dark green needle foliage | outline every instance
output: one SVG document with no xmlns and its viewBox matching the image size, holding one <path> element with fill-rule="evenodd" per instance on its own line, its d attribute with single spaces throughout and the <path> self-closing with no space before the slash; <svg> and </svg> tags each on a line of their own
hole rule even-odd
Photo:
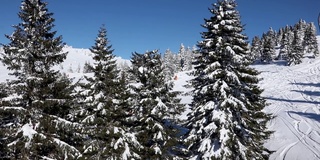
<svg viewBox="0 0 320 160">
<path fill-rule="evenodd" d="M 132 90 L 135 103 L 133 113 L 135 116 L 135 122 L 133 126 L 134 130 L 136 133 L 138 142 L 142 145 L 142 149 L 139 150 L 139 154 L 142 159 L 171 159 L 176 156 L 173 153 L 174 147 L 178 141 L 177 135 L 178 131 L 176 127 L 177 117 L 182 112 L 184 107 L 179 103 L 180 99 L 177 98 L 178 92 L 172 92 L 173 85 L 172 82 L 166 83 L 160 54 L 156 51 L 150 51 L 143 54 L 133 53 L 132 60 L 132 67 L 130 71 L 133 76 L 135 81 L 131 88 Z"/>
<path fill-rule="evenodd" d="M 73 128 L 77 128 L 79 125 L 68 120 L 69 111 L 72 109 L 72 98 L 71 96 L 73 88 L 71 84 L 71 80 L 65 76 L 52 68 L 65 60 L 67 53 L 61 52 L 64 45 L 61 36 L 56 37 L 56 31 L 52 31 L 54 24 L 53 13 L 50 13 L 47 8 L 47 3 L 40 0 L 22 0 L 21 10 L 18 15 L 21 20 L 19 24 L 14 26 L 14 32 L 10 35 L 6 35 L 10 42 L 4 46 L 4 52 L 1 56 L 1 60 L 14 78 L 7 84 L 11 90 L 10 94 L 4 99 L 1 108 L 1 115 L 7 118 L 6 123 L 1 125 L 5 127 L 6 142 L 8 147 L 10 157 L 16 159 L 42 159 L 40 158 L 72 159 L 81 155 L 77 149 L 80 145 L 75 139 L 78 136 Z"/>
<path fill-rule="evenodd" d="M 94 63 L 89 69 L 94 73 L 93 76 L 86 76 L 87 83 L 82 85 L 82 90 L 80 94 L 83 98 L 82 100 L 83 108 L 79 115 L 82 119 L 82 122 L 85 126 L 85 133 L 88 137 L 87 141 L 85 142 L 83 154 L 83 159 L 121 159 L 125 157 L 128 159 L 133 158 L 140 158 L 134 151 L 139 149 L 139 145 L 135 139 L 135 135 L 131 133 L 129 129 L 131 120 L 130 107 L 131 100 L 126 79 L 125 78 L 125 72 L 121 75 L 116 63 L 115 57 L 113 54 L 113 50 L 107 38 L 107 30 L 103 25 L 100 29 L 94 45 L 89 49 L 93 54 Z"/>
<path fill-rule="evenodd" d="M 270 153 L 263 145 L 264 141 L 267 140 L 271 132 L 267 130 L 266 123 L 270 120 L 271 116 L 262 111 L 266 105 L 265 101 L 261 96 L 262 90 L 258 86 L 258 72 L 254 69 L 249 67 L 251 60 L 246 36 L 242 33 L 244 29 L 240 21 L 240 17 L 239 13 L 236 9 L 236 4 L 234 0 L 218 0 L 209 11 L 213 14 L 209 19 L 205 19 L 204 27 L 206 31 L 202 32 L 202 40 L 198 42 L 199 54 L 195 61 L 195 77 L 192 81 L 194 88 L 194 92 L 193 101 L 191 105 L 192 111 L 189 115 L 187 126 L 189 131 L 186 137 L 186 143 L 190 151 L 191 157 L 198 159 L 267 159 Z"/>
</svg>

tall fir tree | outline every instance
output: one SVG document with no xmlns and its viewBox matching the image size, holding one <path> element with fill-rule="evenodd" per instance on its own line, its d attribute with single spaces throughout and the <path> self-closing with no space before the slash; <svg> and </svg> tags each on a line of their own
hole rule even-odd
<svg viewBox="0 0 320 160">
<path fill-rule="evenodd" d="M 135 101 L 133 113 L 136 117 L 135 125 L 132 126 L 137 135 L 137 139 L 142 146 L 139 152 L 141 159 L 172 159 L 174 156 L 173 152 L 178 140 L 177 134 L 179 131 L 174 125 L 179 114 L 183 111 L 184 107 L 179 103 L 181 99 L 177 99 L 178 92 L 172 92 L 173 82 L 166 83 L 161 60 L 161 57 L 158 51 L 150 51 L 143 54 L 133 53 L 132 60 L 132 67 L 130 71 L 135 77 L 136 83 L 131 87 Z"/>
<path fill-rule="evenodd" d="M 134 151 L 139 145 L 135 139 L 134 134 L 129 133 L 128 126 L 130 122 L 130 101 L 129 103 L 130 97 L 129 92 L 126 86 L 125 76 L 120 77 L 112 47 L 107 38 L 107 30 L 103 25 L 100 29 L 94 45 L 89 49 L 93 54 L 94 63 L 90 68 L 94 73 L 93 77 L 86 76 L 87 83 L 83 85 L 83 88 L 81 94 L 84 98 L 83 103 L 83 108 L 79 115 L 82 119 L 82 123 L 87 127 L 85 133 L 89 139 L 85 142 L 83 154 L 83 159 L 123 159 L 140 158 Z"/>
<path fill-rule="evenodd" d="M 262 46 L 261 61 L 264 62 L 269 63 L 273 61 L 275 56 L 275 52 L 276 40 L 274 31 L 273 31 L 271 27 L 270 29 L 265 35 L 265 32 L 262 36 Z"/>
<path fill-rule="evenodd" d="M 164 69 L 163 71 L 165 76 L 166 81 L 168 81 L 172 79 L 177 70 L 176 71 L 176 67 L 174 63 L 174 56 L 172 52 L 170 51 L 172 50 L 167 49 L 164 54 L 163 59 L 163 64 L 162 62 Z"/>
<path fill-rule="evenodd" d="M 181 71 L 184 71 L 185 69 L 186 55 L 186 48 L 185 47 L 181 42 L 178 54 L 180 60 L 179 60 Z"/>
<path fill-rule="evenodd" d="M 192 64 L 194 55 L 194 51 L 189 47 L 188 46 L 186 50 L 185 63 L 184 61 L 185 65 L 185 70 L 188 71 L 192 70 Z"/>
<path fill-rule="evenodd" d="M 305 30 L 304 39 L 304 49 L 306 53 L 312 53 L 314 57 L 319 55 L 319 51 L 317 39 L 317 31 L 315 26 L 314 23 L 308 23 L 310 24 L 305 24 L 307 25 Z"/>
<path fill-rule="evenodd" d="M 296 24 L 293 29 L 293 40 L 291 45 L 291 49 L 288 54 L 288 65 L 294 65 L 302 63 L 302 59 L 304 54 L 303 42 L 305 30 L 303 21 L 300 20 L 299 23 Z"/>
<path fill-rule="evenodd" d="M 82 109 L 78 114 L 78 118 L 80 118 L 82 123 L 85 127 L 85 131 L 84 134 L 87 135 L 87 140 L 83 147 L 83 159 L 123 159 L 140 158 L 134 151 L 139 146 L 134 135 L 129 132 L 130 118 L 130 95 L 127 86 L 127 82 L 124 75 L 120 77 L 112 47 L 109 43 L 107 36 L 107 30 L 103 25 L 99 31 L 97 38 L 95 40 L 95 45 L 90 48 L 90 50 L 93 54 L 93 65 L 88 65 L 87 68 L 93 72 L 93 76 L 85 76 L 86 82 L 81 84 L 82 88 L 79 94 L 80 97 L 83 97 L 81 101 Z"/>
<path fill-rule="evenodd" d="M 9 129 L 5 127 L 8 123 L 8 121 L 12 121 L 14 118 L 14 114 L 13 114 L 10 112 L 5 110 L 2 107 L 6 106 L 5 102 L 3 102 L 3 98 L 8 97 L 9 93 L 9 89 L 7 85 L 4 83 L 0 83 L 0 108 L 1 106 L 0 113 L 0 126 L 1 130 L 0 135 L 0 159 L 9 159 L 8 146 L 7 147 L 8 142 L 8 138 L 7 137 L 11 134 L 7 132 L 8 130 Z"/>
<path fill-rule="evenodd" d="M 251 52 L 250 57 L 252 58 L 249 58 L 253 61 L 258 60 L 260 58 L 261 54 L 261 41 L 259 37 L 257 36 L 256 36 L 252 39 L 251 48 Z"/>
<path fill-rule="evenodd" d="M 257 77 L 259 73 L 254 69 L 249 67 L 250 62 L 247 57 L 249 53 L 248 45 L 246 41 L 247 37 L 242 33 L 243 27 L 240 21 L 240 16 L 236 8 L 236 4 L 234 0 L 218 0 L 210 11 L 213 16 L 209 19 L 205 19 L 205 24 L 202 26 L 207 30 L 201 34 L 203 39 L 198 44 L 200 55 L 196 60 L 195 73 L 195 77 L 192 82 L 194 89 L 193 101 L 191 105 L 192 111 L 189 115 L 187 126 L 189 130 L 186 138 L 186 142 L 193 158 L 198 159 L 268 159 L 269 153 L 267 149 L 263 146 L 263 142 L 268 138 L 271 132 L 267 130 L 266 123 L 270 120 L 271 116 L 262 111 L 266 105 L 265 99 L 261 96 L 262 90 L 258 86 L 259 78 Z"/>
<path fill-rule="evenodd" d="M 278 58 L 282 60 L 287 60 L 288 56 L 290 51 L 292 51 L 292 43 L 293 39 L 294 35 L 293 37 L 293 32 L 291 28 L 292 27 L 287 26 L 282 30 L 284 30 L 282 36 L 280 43 L 280 49 Z"/>
<path fill-rule="evenodd" d="M 64 75 L 53 69 L 53 67 L 63 62 L 67 54 L 62 52 L 63 45 L 62 36 L 55 37 L 57 31 L 50 31 L 54 28 L 54 23 L 53 13 L 50 13 L 47 8 L 47 3 L 40 0 L 23 0 L 21 10 L 18 15 L 22 22 L 15 26 L 13 34 L 5 36 L 10 40 L 10 44 L 4 45 L 4 52 L 2 55 L 1 60 L 6 67 L 13 72 L 9 74 L 15 77 L 8 84 L 12 89 L 12 93 L 4 99 L 5 103 L 1 108 L 1 114 L 5 114 L 9 118 L 5 127 L 9 157 L 16 159 L 43 159 L 47 158 L 66 159 L 74 159 L 82 156 L 78 149 L 81 145 L 81 136 L 77 134 L 76 129 L 80 127 L 80 124 L 70 122 L 68 118 L 72 109 L 72 94 L 73 88 L 71 84 L 71 80 Z"/>
<path fill-rule="evenodd" d="M 267 33 L 268 37 L 270 37 L 270 39 L 271 39 L 274 46 L 277 46 L 278 42 L 277 44 L 277 32 L 272 29 L 274 28 L 270 27 L 268 32 Z"/>
<path fill-rule="evenodd" d="M 284 28 L 280 28 L 277 34 L 277 44 L 276 42 L 277 45 L 275 46 L 279 46 L 281 43 L 283 36 L 284 32 Z"/>
</svg>

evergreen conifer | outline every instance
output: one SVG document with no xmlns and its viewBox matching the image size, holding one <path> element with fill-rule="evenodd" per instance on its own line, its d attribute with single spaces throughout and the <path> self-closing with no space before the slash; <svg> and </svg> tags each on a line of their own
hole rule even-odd
<svg viewBox="0 0 320 160">
<path fill-rule="evenodd" d="M 262 90 L 258 86 L 258 72 L 254 69 L 249 67 L 250 61 L 248 58 L 249 51 L 246 36 L 242 34 L 243 28 L 240 21 L 240 16 L 236 9 L 236 4 L 234 0 L 218 0 L 217 4 L 213 4 L 213 9 L 210 10 L 213 15 L 210 19 L 206 19 L 203 27 L 208 31 L 202 32 L 202 36 L 203 40 L 198 43 L 200 55 L 196 58 L 195 77 L 192 82 L 195 88 L 194 92 L 193 101 L 191 105 L 192 111 L 189 115 L 187 127 L 190 129 L 187 135 L 186 139 L 192 158 L 201 159 L 268 159 L 269 151 L 263 146 L 263 142 L 268 138 L 271 132 L 267 130 L 266 123 L 270 120 L 270 116 L 262 111 L 266 105 L 265 99 L 261 97 Z"/>
<path fill-rule="evenodd" d="M 317 31 L 315 25 L 312 23 L 308 23 L 310 24 L 307 24 L 305 32 L 304 43 L 305 52 L 308 53 L 313 53 L 314 56 L 318 56 L 319 54 L 318 44 L 317 39 Z"/>
<path fill-rule="evenodd" d="M 265 35 L 265 32 L 262 36 L 262 48 L 261 61 L 264 62 L 269 63 L 273 61 L 275 56 L 275 50 L 276 40 L 274 32 L 271 28 Z"/>
<path fill-rule="evenodd" d="M 292 49 L 293 33 L 290 27 L 288 26 L 287 26 L 283 29 L 284 31 L 282 35 L 282 38 L 280 42 L 280 46 L 279 59 L 283 60 L 287 60 L 288 56 L 290 51 L 292 51 Z"/>
<path fill-rule="evenodd" d="M 47 158 L 66 159 L 74 159 L 80 157 L 81 154 L 78 149 L 81 145 L 81 135 L 78 135 L 76 129 L 81 125 L 68 120 L 73 108 L 72 95 L 73 87 L 69 78 L 53 69 L 53 67 L 63 62 L 67 54 L 62 52 L 63 45 L 62 36 L 55 37 L 57 31 L 50 31 L 54 28 L 54 23 L 53 13 L 48 12 L 47 3 L 40 0 L 23 0 L 21 10 L 18 15 L 22 22 L 15 26 L 13 34 L 5 36 L 10 40 L 10 44 L 4 45 L 4 52 L 2 55 L 1 60 L 6 67 L 13 72 L 9 74 L 16 77 L 8 83 L 12 89 L 12 93 L 2 100 L 5 104 L 1 106 L 1 114 L 9 118 L 5 125 L 5 129 L 9 156 L 15 159 L 43 159 Z"/>
<path fill-rule="evenodd" d="M 82 122 L 86 127 L 85 133 L 89 139 L 85 142 L 83 158 L 86 159 L 121 159 L 140 158 L 133 150 L 138 149 L 139 144 L 135 140 L 135 135 L 129 132 L 130 118 L 130 96 L 124 74 L 120 79 L 113 50 L 107 38 L 107 30 L 103 25 L 100 29 L 94 45 L 89 49 L 93 54 L 93 58 L 94 62 L 92 66 L 87 66 L 94 73 L 93 77 L 85 76 L 88 83 L 84 84 L 81 95 L 85 98 L 83 101 L 83 108 L 79 115 L 82 117 Z"/>
<path fill-rule="evenodd" d="M 292 46 L 291 49 L 288 54 L 288 66 L 302 63 L 302 59 L 304 54 L 303 42 L 304 36 L 304 31 L 305 33 L 303 26 L 304 26 L 302 22 L 300 20 L 299 23 L 294 26 L 293 31 L 293 40 L 291 46 Z"/>
<path fill-rule="evenodd" d="M 257 36 L 255 36 L 252 41 L 251 48 L 251 56 L 250 54 L 251 58 L 249 58 L 253 61 L 254 61 L 260 58 L 261 54 L 261 41 L 259 37 Z"/>
<path fill-rule="evenodd" d="M 136 84 L 131 87 L 133 92 L 135 101 L 133 113 L 136 117 L 136 121 L 133 127 L 137 135 L 137 139 L 143 148 L 138 152 L 142 159 L 172 159 L 174 156 L 173 151 L 178 139 L 177 135 L 179 131 L 174 125 L 178 115 L 182 112 L 184 107 L 179 103 L 181 99 L 177 99 L 178 92 L 172 92 L 173 83 L 166 83 L 160 54 L 156 51 L 149 51 L 144 54 L 134 53 L 131 61 L 132 63 L 132 68 L 130 71 L 135 76 Z"/>
</svg>

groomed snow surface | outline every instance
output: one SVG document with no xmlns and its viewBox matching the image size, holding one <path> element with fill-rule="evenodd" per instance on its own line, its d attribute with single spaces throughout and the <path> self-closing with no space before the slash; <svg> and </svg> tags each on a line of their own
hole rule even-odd
<svg viewBox="0 0 320 160">
<path fill-rule="evenodd" d="M 255 68 L 262 72 L 260 76 L 263 80 L 261 82 L 261 87 L 265 89 L 263 95 L 270 104 L 265 110 L 266 112 L 271 113 L 276 116 L 269 124 L 270 129 L 275 131 L 270 140 L 265 145 L 270 149 L 275 151 L 270 158 L 280 160 L 284 159 L 291 160 L 316 160 L 320 159 L 320 79 L 320 59 L 319 57 L 315 59 L 304 59 L 304 63 L 290 67 L 282 65 L 281 63 L 268 65 L 254 65 Z"/>
<path fill-rule="evenodd" d="M 272 64 L 260 64 L 251 66 L 261 72 L 260 76 L 261 80 L 260 85 L 264 90 L 262 96 L 266 98 L 269 105 L 265 109 L 266 112 L 276 116 L 269 124 L 269 129 L 275 131 L 265 145 L 274 152 L 269 159 L 274 160 L 320 160 L 320 57 L 313 59 L 305 58 L 302 64 L 294 66 L 286 66 L 284 62 L 275 62 Z M 190 92 L 190 88 L 184 88 L 185 82 L 192 78 L 185 71 L 177 74 L 178 78 L 175 82 L 175 90 L 179 90 L 185 93 Z M 182 102 L 187 104 L 190 103 L 192 98 L 187 94 L 182 97 Z M 181 117 L 182 119 L 186 119 L 187 110 Z"/>
<path fill-rule="evenodd" d="M 313 160 L 320 159 L 320 72 L 320 56 L 313 59 L 305 58 L 302 64 L 294 66 L 286 66 L 284 62 L 275 62 L 271 64 L 259 64 L 251 66 L 261 72 L 260 76 L 261 80 L 260 85 L 264 90 L 263 95 L 269 104 L 265 111 L 276 116 L 269 124 L 269 129 L 275 131 L 270 140 L 266 142 L 265 146 L 276 152 L 271 155 L 270 159 L 275 160 Z M 77 79 L 83 76 L 82 69 L 85 62 L 93 62 L 90 56 L 90 51 L 87 49 L 76 49 L 69 47 L 63 50 L 70 52 L 65 62 L 56 68 L 66 73 L 70 78 L 74 77 Z M 191 94 L 192 88 L 186 87 L 189 80 L 193 78 L 186 72 L 181 72 L 176 74 L 178 79 L 174 81 L 175 84 L 174 89 L 182 92 L 181 98 L 183 103 L 190 104 L 192 100 Z M 7 75 L 8 72 L 4 66 L 0 65 L 1 74 L 0 75 L 0 83 L 12 78 Z M 119 65 L 126 63 L 130 64 L 130 61 L 117 58 Z M 191 109 L 187 109 L 180 118 L 186 120 L 186 115 Z M 25 128 L 24 133 L 32 136 L 32 131 Z"/>
</svg>

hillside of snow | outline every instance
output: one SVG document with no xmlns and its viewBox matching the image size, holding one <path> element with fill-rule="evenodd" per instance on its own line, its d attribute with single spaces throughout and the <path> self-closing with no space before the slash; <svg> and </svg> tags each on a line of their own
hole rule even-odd
<svg viewBox="0 0 320 160">
<path fill-rule="evenodd" d="M 257 64 L 252 66 L 262 73 L 260 75 L 261 80 L 260 85 L 264 90 L 263 95 L 269 104 L 265 111 L 274 115 L 275 117 L 269 124 L 269 129 L 275 131 L 270 140 L 266 142 L 266 146 L 275 152 L 271 155 L 270 159 L 275 160 L 313 160 L 320 159 L 320 57 L 313 59 L 305 58 L 302 64 L 294 66 L 287 66 L 282 62 L 275 62 L 271 64 Z M 63 50 L 69 52 L 68 56 L 65 62 L 56 67 L 63 72 L 67 73 L 71 77 L 79 77 L 83 76 L 83 67 L 86 62 L 93 63 L 89 49 L 78 49 L 67 47 Z M 180 97 L 185 105 L 190 104 L 192 100 L 191 94 L 192 88 L 187 87 L 189 80 L 193 78 L 186 72 L 181 72 L 176 74 L 178 78 L 173 82 L 175 83 L 174 90 L 183 92 Z M 3 65 L 0 65 L 1 74 L 0 75 L 0 82 L 3 82 L 10 78 L 6 69 Z M 117 58 L 118 65 L 123 65 L 130 64 L 131 61 Z M 187 110 L 179 117 L 183 120 L 187 119 L 187 113 L 191 111 L 187 106 Z"/>
<path fill-rule="evenodd" d="M 270 130 L 275 131 L 265 145 L 268 148 L 274 152 L 269 159 L 274 160 L 320 160 L 320 57 L 316 57 L 315 59 L 305 58 L 303 59 L 303 63 L 295 66 L 286 66 L 286 62 L 282 61 L 278 61 L 271 64 L 257 64 L 252 66 L 262 73 L 258 76 L 261 78 L 260 87 L 264 89 L 262 96 L 266 98 L 268 105 L 264 111 L 271 114 L 276 117 L 268 124 Z M 192 89 L 184 87 L 191 78 L 186 72 L 181 72 L 177 74 L 178 78 L 175 82 L 175 89 L 183 92 L 182 103 L 188 104 L 192 101 L 192 97 L 188 94 Z M 183 119 L 187 119 L 186 115 L 189 109 L 180 117 Z M 318 37 L 318 44 L 320 44 L 320 37 Z"/>
<path fill-rule="evenodd" d="M 276 62 L 273 64 L 268 64 L 254 65 L 252 66 L 261 72 L 260 76 L 261 80 L 260 85 L 264 90 L 263 95 L 262 96 L 266 98 L 269 106 L 265 108 L 265 111 L 276 116 L 269 124 L 269 129 L 275 131 L 266 145 L 270 150 L 275 151 L 270 158 L 272 160 L 320 160 L 320 56 L 315 59 L 310 59 L 306 58 L 303 63 L 295 66 L 285 66 L 285 62 Z M 185 71 L 177 74 L 178 78 L 175 82 L 175 90 L 181 91 L 185 96 L 181 97 L 183 103 L 188 104 L 191 102 L 192 98 L 188 93 L 190 92 L 190 88 L 183 88 L 187 83 L 185 82 L 192 78 Z M 181 117 L 182 119 L 186 119 L 187 110 Z"/>
<path fill-rule="evenodd" d="M 291 160 L 295 159 L 299 160 L 304 159 L 309 160 L 320 159 L 320 91 L 320 58 L 315 59 L 305 59 L 303 64 L 289 67 L 281 65 L 281 63 L 268 65 L 255 65 L 254 67 L 261 72 L 260 76 L 263 80 L 261 82 L 261 87 L 265 90 L 263 94 L 269 104 L 265 111 L 272 114 L 276 117 L 269 123 L 269 129 L 275 131 L 270 140 L 266 144 L 267 147 L 275 152 L 270 159 L 286 159 Z"/>
<path fill-rule="evenodd" d="M 83 72 L 84 64 L 86 63 L 93 64 L 92 54 L 89 49 L 84 49 L 74 48 L 67 46 L 63 48 L 63 52 L 68 52 L 66 60 L 62 63 L 55 67 L 55 69 L 57 69 L 64 73 L 65 73 L 71 78 L 79 78 L 83 76 Z M 0 77 L 0 82 L 5 82 L 6 80 L 12 78 L 8 75 L 9 71 L 6 68 L 6 67 L 2 65 L 2 62 L 0 62 L 0 72 L 1 70 Z M 125 66 L 131 64 L 130 60 L 122 59 L 121 57 L 117 57 L 115 58 L 119 67 Z M 0 49 L 0 53 L 4 53 L 1 47 Z"/>
</svg>

